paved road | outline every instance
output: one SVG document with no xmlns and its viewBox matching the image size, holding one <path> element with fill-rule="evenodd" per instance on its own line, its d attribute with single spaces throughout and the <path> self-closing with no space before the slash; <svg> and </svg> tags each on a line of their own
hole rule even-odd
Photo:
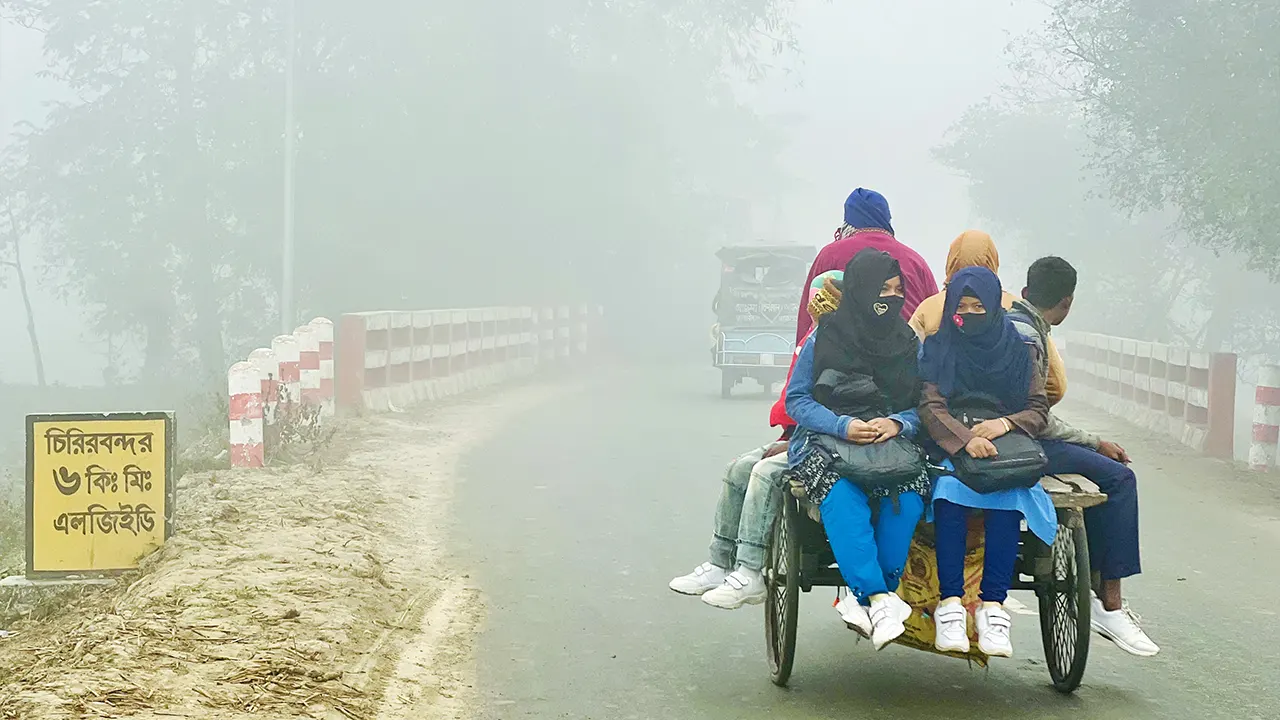
<svg viewBox="0 0 1280 720">
<path fill-rule="evenodd" d="M 722 465 L 739 452 L 770 438 L 762 396 L 721 401 L 715 372 L 699 368 L 647 368 L 592 376 L 557 400 L 526 415 L 494 420 L 498 442 L 467 460 L 459 493 L 461 553 L 488 596 L 490 615 L 479 649 L 479 684 L 486 718 L 668 718 L 675 720 L 706 718 L 937 718 L 1246 719 L 1279 718 L 1280 613 L 1280 493 L 1263 479 L 1190 454 L 1089 409 L 1069 408 L 1068 416 L 1127 444 L 1141 480 L 1146 573 L 1127 593 L 1165 652 L 1151 660 L 1132 659 L 1104 641 L 1095 642 L 1084 686 L 1075 697 L 1059 697 L 1049 686 L 1035 617 L 1015 617 L 1016 658 L 979 671 L 961 662 L 893 646 L 878 654 L 839 624 L 826 589 L 803 597 L 795 673 L 789 690 L 777 689 L 768 682 L 761 608 L 723 612 L 668 591 L 666 581 L 704 559 Z M 1033 595 L 1019 598 L 1034 608 Z"/>
</svg>

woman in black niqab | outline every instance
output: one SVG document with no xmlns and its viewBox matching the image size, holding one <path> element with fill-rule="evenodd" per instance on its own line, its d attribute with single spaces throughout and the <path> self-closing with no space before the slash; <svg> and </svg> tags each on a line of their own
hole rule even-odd
<svg viewBox="0 0 1280 720">
<path fill-rule="evenodd" d="M 842 575 L 853 595 L 836 604 L 847 625 L 870 637 L 878 650 L 903 634 L 912 609 L 896 594 L 915 528 L 924 511 L 929 482 L 921 451 L 911 443 L 919 428 L 917 407 L 922 385 L 916 371 L 918 340 L 902 315 L 904 299 L 899 263 L 887 253 L 865 248 L 846 265 L 840 307 L 821 319 L 810 348 L 806 342 L 789 386 L 787 409 L 800 428 L 792 440 L 790 478 L 803 484 L 809 500 L 820 508 L 821 520 Z M 892 452 L 918 463 L 918 472 L 910 477 L 859 478 L 841 475 L 831 451 L 864 458 L 869 468 L 873 457 L 887 458 Z M 800 371 L 811 361 L 812 371 Z M 879 501 L 890 497 L 891 505 Z"/>
<path fill-rule="evenodd" d="M 814 350 L 814 383 L 820 383 L 823 372 L 832 370 L 851 376 L 865 376 L 873 380 L 883 398 L 877 417 L 917 406 L 922 386 L 917 371 L 918 338 L 901 316 L 905 297 L 896 294 L 883 296 L 882 291 L 887 281 L 901 277 L 899 262 L 886 253 L 868 248 L 855 255 L 846 266 L 844 278 L 844 293 L 840 306 L 833 312 L 821 319 Z M 841 408 L 830 408 L 837 413 Z"/>
</svg>

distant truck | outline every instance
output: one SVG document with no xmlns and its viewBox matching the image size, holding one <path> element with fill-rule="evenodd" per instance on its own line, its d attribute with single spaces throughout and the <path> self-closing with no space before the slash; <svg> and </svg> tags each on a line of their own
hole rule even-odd
<svg viewBox="0 0 1280 720">
<path fill-rule="evenodd" d="M 724 247 L 716 253 L 722 264 L 721 284 L 712 305 L 718 321 L 713 328 L 713 364 L 721 370 L 721 396 L 728 399 L 736 385 L 747 377 L 760 383 L 764 392 L 770 392 L 774 384 L 785 380 L 795 348 L 794 339 L 802 287 L 816 253 L 816 248 L 798 245 L 757 246 Z"/>
</svg>

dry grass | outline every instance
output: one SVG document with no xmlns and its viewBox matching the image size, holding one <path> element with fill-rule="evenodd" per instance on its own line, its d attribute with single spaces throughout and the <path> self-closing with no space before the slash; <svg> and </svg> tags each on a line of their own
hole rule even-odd
<svg viewBox="0 0 1280 720">
<path fill-rule="evenodd" d="M 22 503 L 24 485 L 20 467 L 9 467 L 0 463 L 0 577 L 20 571 L 24 563 L 24 545 L 25 541 L 24 524 L 25 515 Z M 4 626 L 0 617 L 0 629 Z"/>
<path fill-rule="evenodd" d="M 0 577 L 19 571 L 23 563 L 24 542 L 23 514 L 21 506 L 17 502 L 0 497 Z"/>
<path fill-rule="evenodd" d="M 224 472 L 187 476 L 180 485 L 179 526 L 183 530 L 113 594 L 85 597 L 49 622 L 41 622 L 44 612 L 29 612 L 0 658 L 0 676 L 10 680 L 0 690 L 0 718 L 36 717 L 37 708 L 51 717 L 113 717 L 147 707 L 188 714 L 217 708 L 219 717 L 234 717 L 234 713 L 287 716 L 310 714 L 323 718 L 329 709 L 353 717 L 366 717 L 368 705 L 333 672 L 341 643 L 350 640 L 354 603 L 381 612 L 377 596 L 362 580 L 380 549 L 369 518 L 338 510 L 348 493 L 376 493 L 371 473 L 352 472 L 320 477 L 299 468 L 270 472 Z"/>
<path fill-rule="evenodd" d="M 306 463 L 258 470 L 227 470 L 189 474 L 179 483 L 177 535 L 114 588 L 60 597 L 55 604 L 32 603 L 13 627 L 19 634 L 0 642 L 0 719 L 182 717 L 224 720 L 297 717 L 374 720 L 464 715 L 470 698 L 469 649 L 481 612 L 477 591 L 449 568 L 440 529 L 446 525 L 457 458 L 470 446 L 485 439 L 487 415 L 544 399 L 547 388 L 525 388 L 436 408 L 431 418 L 404 416 L 355 421 L 307 451 Z"/>
</svg>

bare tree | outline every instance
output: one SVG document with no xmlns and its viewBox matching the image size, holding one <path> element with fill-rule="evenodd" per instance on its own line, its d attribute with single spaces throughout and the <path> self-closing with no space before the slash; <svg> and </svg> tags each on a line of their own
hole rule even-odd
<svg viewBox="0 0 1280 720">
<path fill-rule="evenodd" d="M 12 270 L 16 277 L 27 320 L 27 330 L 39 387 L 46 387 L 45 371 L 38 336 L 34 311 L 32 306 L 25 268 L 22 259 L 22 241 L 25 233 L 16 219 L 13 207 L 14 200 L 11 196 L 5 200 L 4 213 L 8 228 L 0 239 L 0 266 Z M 0 276 L 0 285 L 3 285 L 3 276 Z"/>
</svg>

